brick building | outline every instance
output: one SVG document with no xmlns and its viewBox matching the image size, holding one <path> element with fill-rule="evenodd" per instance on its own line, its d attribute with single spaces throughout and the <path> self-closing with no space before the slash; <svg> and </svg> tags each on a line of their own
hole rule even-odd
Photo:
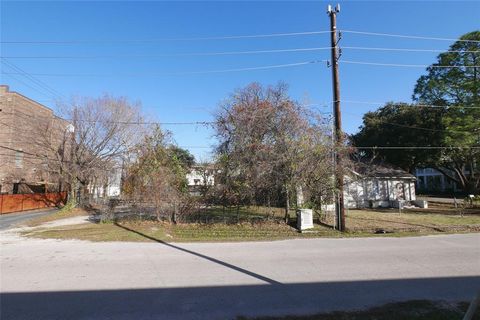
<svg viewBox="0 0 480 320">
<path fill-rule="evenodd" d="M 58 176 L 52 170 L 49 161 L 55 157 L 55 141 L 59 142 L 64 140 L 64 135 L 68 133 L 68 122 L 55 116 L 53 110 L 31 99 L 9 89 L 7 85 L 0 85 L 0 193 L 36 193 L 58 191 L 61 186 Z"/>
</svg>

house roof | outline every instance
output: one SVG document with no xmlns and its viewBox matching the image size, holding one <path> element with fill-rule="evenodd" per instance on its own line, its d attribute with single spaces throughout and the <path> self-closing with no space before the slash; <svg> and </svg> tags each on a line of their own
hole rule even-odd
<svg viewBox="0 0 480 320">
<path fill-rule="evenodd" d="M 416 178 L 414 175 L 402 169 L 393 167 L 394 166 L 383 163 L 382 164 L 374 163 L 357 162 L 354 166 L 353 173 L 365 177 L 388 178 L 393 178 L 410 179 L 415 180 Z"/>
<path fill-rule="evenodd" d="M 210 163 L 206 164 L 196 164 L 192 166 L 191 165 L 191 170 L 198 170 L 211 169 L 215 169 L 215 165 L 213 163 Z"/>
</svg>

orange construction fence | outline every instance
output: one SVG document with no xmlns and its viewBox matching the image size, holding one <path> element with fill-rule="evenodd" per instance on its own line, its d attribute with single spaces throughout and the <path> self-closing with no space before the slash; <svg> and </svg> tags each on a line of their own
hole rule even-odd
<svg viewBox="0 0 480 320">
<path fill-rule="evenodd" d="M 67 199 L 67 192 L 62 192 L 58 193 L 46 193 L 24 194 L 6 194 L 0 195 L 0 214 L 4 214 L 29 210 L 39 209 L 56 206 L 60 204 L 65 204 Z"/>
</svg>

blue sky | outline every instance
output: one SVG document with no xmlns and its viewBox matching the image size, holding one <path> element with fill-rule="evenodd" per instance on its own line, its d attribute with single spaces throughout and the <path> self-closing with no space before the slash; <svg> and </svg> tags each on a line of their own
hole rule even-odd
<svg viewBox="0 0 480 320">
<path fill-rule="evenodd" d="M 164 38 L 191 38 L 317 31 L 329 30 L 329 19 L 325 11 L 328 2 L 315 1 L 303 2 L 272 1 L 162 2 L 94 2 L 17 2 L 1 1 L 1 41 L 87 41 L 87 43 L 51 44 L 1 44 L 1 56 L 31 74 L 57 74 L 57 76 L 34 76 L 66 97 L 75 95 L 92 96 L 108 93 L 142 102 L 144 111 L 152 121 L 171 122 L 210 121 L 216 106 L 234 90 L 255 81 L 268 85 L 283 81 L 289 84 L 291 97 L 303 102 L 325 104 L 332 100 L 331 71 L 324 63 L 264 70 L 208 74 L 192 74 L 151 76 L 151 74 L 230 69 L 295 63 L 329 58 L 329 50 L 216 56 L 158 56 L 173 53 L 221 52 L 322 47 L 329 47 L 329 34 L 303 35 L 284 37 L 229 39 L 217 40 L 158 40 Z M 338 19 L 338 29 L 447 38 L 457 38 L 463 34 L 480 28 L 480 1 L 463 2 L 429 1 L 422 2 L 392 1 L 343 1 Z M 410 101 L 413 88 L 418 77 L 424 73 L 424 68 L 410 68 L 341 64 L 340 69 L 342 100 L 371 102 Z M 446 50 L 452 42 L 373 36 L 343 33 L 340 46 L 430 49 Z M 371 62 L 431 65 L 439 53 L 433 52 L 395 52 L 343 49 L 342 59 Z M 215 143 L 210 129 L 199 126 L 166 126 L 180 146 L 193 146 L 190 150 L 198 158 L 208 159 L 210 149 L 193 147 L 208 147 Z M 1 74 L 1 83 L 10 85 L 12 89 L 54 108 L 52 100 L 55 96 L 23 76 Z M 361 124 L 361 114 L 379 108 L 378 104 L 342 102 L 344 130 L 349 133 L 355 133 Z M 65 59 L 13 58 L 20 56 L 96 56 L 88 59 Z M 150 42 L 107 42 L 122 40 L 141 40 L 158 39 Z M 1 70 L 6 73 L 14 71 L 2 63 Z M 331 107 L 321 107 L 320 111 L 329 112 Z"/>
</svg>

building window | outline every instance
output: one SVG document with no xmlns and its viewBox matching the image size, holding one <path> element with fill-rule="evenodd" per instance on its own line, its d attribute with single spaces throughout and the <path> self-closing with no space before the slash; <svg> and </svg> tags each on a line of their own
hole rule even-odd
<svg viewBox="0 0 480 320">
<path fill-rule="evenodd" d="M 16 168 L 23 168 L 23 155 L 24 155 L 23 151 L 16 151 L 15 158 L 15 164 Z"/>
</svg>

